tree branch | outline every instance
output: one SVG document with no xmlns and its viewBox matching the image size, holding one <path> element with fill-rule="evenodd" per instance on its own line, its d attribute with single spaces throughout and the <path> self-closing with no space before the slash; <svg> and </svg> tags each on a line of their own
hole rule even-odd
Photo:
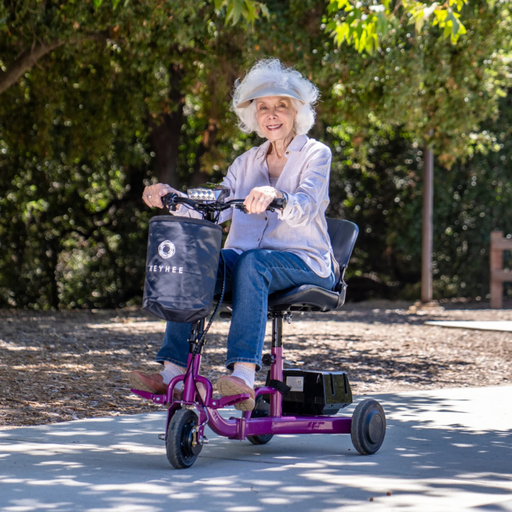
<svg viewBox="0 0 512 512">
<path fill-rule="evenodd" d="M 44 56 L 67 43 L 70 44 L 76 44 L 88 40 L 104 41 L 108 39 L 108 32 L 99 32 L 85 35 L 68 41 L 56 41 L 49 43 L 35 43 L 31 48 L 26 50 L 20 54 L 6 71 L 0 74 L 0 95 L 13 85 Z"/>
<path fill-rule="evenodd" d="M 26 50 L 20 55 L 18 57 L 6 71 L 0 75 L 0 95 L 13 85 L 29 70 L 36 64 L 39 59 L 64 44 L 64 41 L 57 41 L 52 43 L 38 43 Z"/>
</svg>

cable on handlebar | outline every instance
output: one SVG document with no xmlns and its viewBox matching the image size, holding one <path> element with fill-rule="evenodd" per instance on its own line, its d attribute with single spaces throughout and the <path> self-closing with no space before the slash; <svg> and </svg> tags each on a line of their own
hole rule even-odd
<svg viewBox="0 0 512 512">
<path fill-rule="evenodd" d="M 220 308 L 222 302 L 224 297 L 226 285 L 226 262 L 223 255 L 221 250 L 220 257 L 222 261 L 223 265 L 223 280 L 222 285 L 221 294 L 215 309 L 206 327 L 198 340 L 197 344 L 198 348 L 202 342 L 204 337 L 210 328 L 215 316 Z"/>
<path fill-rule="evenodd" d="M 185 374 L 184 380 L 185 380 L 190 370 L 193 366 L 195 357 L 201 350 L 203 345 L 203 341 L 213 322 L 214 318 L 219 310 L 223 300 L 225 294 L 226 284 L 226 262 L 223 255 L 221 250 L 220 255 L 223 265 L 223 280 L 222 285 L 221 294 L 215 309 L 205 329 L 204 329 L 196 343 L 196 344 L 192 353 L 192 361 L 187 370 Z M 195 379 L 193 379 L 195 389 L 200 402 L 203 407 L 205 405 L 200 393 Z"/>
</svg>

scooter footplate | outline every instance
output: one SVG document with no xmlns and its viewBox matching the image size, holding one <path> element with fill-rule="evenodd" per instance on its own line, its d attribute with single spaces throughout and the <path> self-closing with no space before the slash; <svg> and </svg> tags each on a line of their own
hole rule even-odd
<svg viewBox="0 0 512 512">
<path fill-rule="evenodd" d="M 159 404 L 163 404 L 167 403 L 167 395 L 155 394 L 146 391 L 135 389 L 131 389 L 131 392 L 145 399 L 151 400 L 155 403 Z"/>
</svg>

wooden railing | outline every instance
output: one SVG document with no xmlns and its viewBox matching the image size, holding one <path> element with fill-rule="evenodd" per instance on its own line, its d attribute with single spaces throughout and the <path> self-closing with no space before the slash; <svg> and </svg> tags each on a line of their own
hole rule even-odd
<svg viewBox="0 0 512 512">
<path fill-rule="evenodd" d="M 512 251 L 512 239 L 503 238 L 503 232 L 492 232 L 490 236 L 490 307 L 494 309 L 501 309 L 503 306 L 503 282 L 512 282 L 512 272 L 508 270 L 503 269 L 503 251 Z"/>
</svg>

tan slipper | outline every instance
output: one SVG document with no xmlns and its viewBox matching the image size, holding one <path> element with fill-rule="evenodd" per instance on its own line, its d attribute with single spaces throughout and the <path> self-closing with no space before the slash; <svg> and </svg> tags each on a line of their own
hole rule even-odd
<svg viewBox="0 0 512 512">
<path fill-rule="evenodd" d="M 250 398 L 247 399 L 233 405 L 237 410 L 244 411 L 249 411 L 254 409 L 255 403 L 255 393 L 254 389 L 250 387 L 240 378 L 232 376 L 222 376 L 217 381 L 217 389 L 221 396 L 225 397 L 228 396 L 232 396 L 242 394 L 249 394 Z"/>
<path fill-rule="evenodd" d="M 156 394 L 166 394 L 167 392 L 168 385 L 164 384 L 162 375 L 158 373 L 150 375 L 135 371 L 129 373 L 129 380 L 131 388 L 149 392 Z"/>
<path fill-rule="evenodd" d="M 139 372 L 134 371 L 129 373 L 129 380 L 131 388 L 149 392 L 155 394 L 163 395 L 167 394 L 168 385 L 163 382 L 163 378 L 161 374 L 153 374 L 149 375 Z M 197 383 L 197 388 L 201 397 L 203 402 L 206 400 L 206 387 L 201 383 Z M 174 388 L 173 393 L 173 400 L 182 400 L 183 391 L 180 389 Z"/>
</svg>

